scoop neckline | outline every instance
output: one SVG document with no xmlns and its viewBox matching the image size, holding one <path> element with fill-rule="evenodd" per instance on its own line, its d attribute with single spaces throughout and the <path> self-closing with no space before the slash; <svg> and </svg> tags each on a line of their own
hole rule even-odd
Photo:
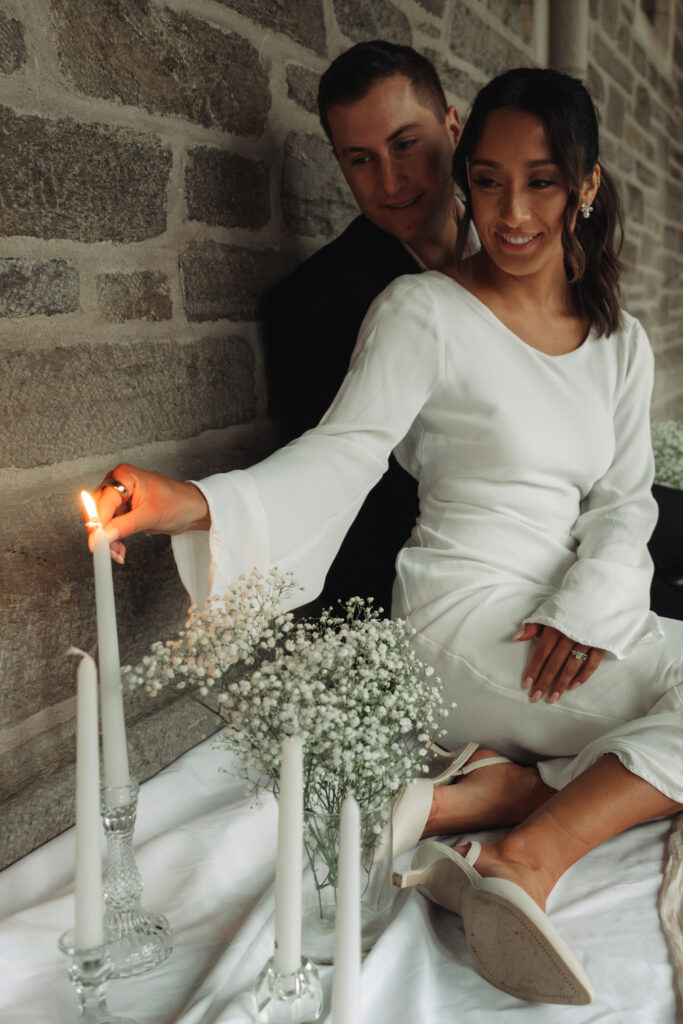
<svg viewBox="0 0 683 1024">
<path fill-rule="evenodd" d="M 578 347 L 567 352 L 554 355 L 536 348 L 528 343 L 509 327 L 481 300 L 450 275 L 438 270 L 433 272 L 445 278 L 453 285 L 462 292 L 467 299 L 489 319 L 508 334 L 520 345 L 526 350 L 539 356 L 552 361 L 566 359 L 574 356 L 586 347 L 587 342 L 593 338 L 595 328 L 591 325 L 586 336 Z"/>
</svg>

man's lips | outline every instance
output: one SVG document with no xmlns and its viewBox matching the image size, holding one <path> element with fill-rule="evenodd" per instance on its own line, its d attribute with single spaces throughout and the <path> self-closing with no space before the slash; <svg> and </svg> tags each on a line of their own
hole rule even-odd
<svg viewBox="0 0 683 1024">
<path fill-rule="evenodd" d="M 389 210 L 400 210 L 409 208 L 417 204 L 424 194 L 425 193 L 421 193 L 416 196 L 411 197 L 398 202 L 384 203 L 384 207 Z"/>
</svg>

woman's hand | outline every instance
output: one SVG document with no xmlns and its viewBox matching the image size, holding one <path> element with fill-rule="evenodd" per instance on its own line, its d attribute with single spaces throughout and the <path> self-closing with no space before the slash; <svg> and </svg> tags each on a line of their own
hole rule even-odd
<svg viewBox="0 0 683 1024">
<path fill-rule="evenodd" d="M 538 641 L 525 670 L 522 685 L 523 689 L 530 690 L 530 698 L 534 703 L 546 697 L 548 703 L 554 703 L 569 689 L 573 689 L 586 682 L 598 667 L 604 655 L 604 650 L 580 644 L 553 627 L 530 623 L 512 639 L 517 640 L 529 640 L 538 637 Z"/>
<path fill-rule="evenodd" d="M 108 474 L 93 494 L 100 522 L 109 537 L 112 558 L 122 564 L 125 557 L 125 546 L 121 543 L 122 539 L 138 532 L 160 533 L 172 535 L 194 530 L 210 528 L 210 515 L 206 499 L 196 486 L 125 464 L 120 464 Z"/>
</svg>

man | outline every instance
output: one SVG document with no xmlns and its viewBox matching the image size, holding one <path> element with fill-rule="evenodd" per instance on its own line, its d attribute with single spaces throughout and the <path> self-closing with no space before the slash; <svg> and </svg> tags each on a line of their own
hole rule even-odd
<svg viewBox="0 0 683 1024">
<path fill-rule="evenodd" d="M 333 399 L 346 372 L 362 320 L 373 299 L 398 275 L 442 267 L 452 254 L 457 235 L 451 163 L 461 126 L 457 108 L 448 105 L 436 72 L 430 62 L 410 48 L 380 41 L 358 44 L 337 58 L 321 78 L 318 98 L 321 121 L 361 213 L 341 235 L 302 264 L 273 290 L 266 303 L 265 324 L 272 414 L 282 421 L 289 440 L 317 423 Z M 391 459 L 389 470 L 368 497 L 329 572 L 320 602 L 325 605 L 354 595 L 371 596 L 389 613 L 395 557 L 412 530 L 418 511 L 416 483 Z"/>
</svg>

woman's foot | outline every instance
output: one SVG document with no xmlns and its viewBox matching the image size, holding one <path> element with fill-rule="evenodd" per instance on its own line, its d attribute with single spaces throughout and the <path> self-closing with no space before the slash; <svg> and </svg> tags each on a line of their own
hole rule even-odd
<svg viewBox="0 0 683 1024">
<path fill-rule="evenodd" d="M 476 863 L 476 869 L 482 877 L 494 877 L 508 880 L 517 884 L 545 911 L 546 902 L 556 880 L 549 872 L 546 865 L 538 859 L 531 856 L 512 839 L 512 843 L 506 837 L 496 842 L 482 843 Z M 464 857 L 468 851 L 470 845 L 466 843 L 453 848 Z"/>
<path fill-rule="evenodd" d="M 546 801 L 553 792 L 542 780 L 535 766 L 524 766 L 508 762 L 483 767 L 462 777 L 454 784 L 434 788 L 431 808 L 423 837 L 514 825 L 523 820 Z M 469 763 L 488 757 L 495 756 L 496 752 L 489 749 L 478 749 L 471 757 Z"/>
</svg>

